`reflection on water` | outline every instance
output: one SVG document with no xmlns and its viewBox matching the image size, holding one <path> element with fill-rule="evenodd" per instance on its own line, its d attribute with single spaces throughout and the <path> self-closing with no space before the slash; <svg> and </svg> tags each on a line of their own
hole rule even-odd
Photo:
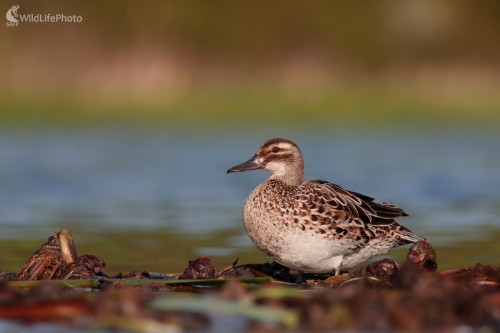
<svg viewBox="0 0 500 333">
<path fill-rule="evenodd" d="M 500 155 L 498 151 L 499 134 L 494 131 L 424 130 L 386 130 L 367 132 L 365 128 L 353 131 L 323 130 L 319 133 L 293 130 L 262 130 L 258 133 L 250 129 L 238 131 L 197 134 L 185 134 L 170 129 L 113 127 L 88 129 L 3 129 L 0 134 L 0 239 L 4 242 L 8 240 L 33 239 L 44 240 L 54 231 L 63 228 L 78 230 L 89 239 L 97 238 L 109 245 L 109 236 L 123 233 L 129 235 L 144 233 L 145 241 L 156 234 L 190 235 L 191 243 L 185 250 L 195 255 L 225 256 L 254 250 L 241 225 L 241 206 L 252 188 L 268 176 L 262 172 L 226 175 L 227 168 L 249 158 L 261 142 L 270 137 L 280 135 L 294 139 L 302 148 L 306 164 L 306 176 L 326 179 L 352 190 L 374 196 L 377 200 L 395 202 L 412 215 L 400 221 L 415 232 L 428 237 L 433 244 L 444 247 L 466 241 L 486 239 L 499 226 L 497 217 L 500 213 Z M 217 234 L 230 232 L 232 236 L 217 245 Z M 100 255 L 96 250 L 86 249 L 90 252 Z M 151 250 L 146 247 L 143 256 Z"/>
</svg>

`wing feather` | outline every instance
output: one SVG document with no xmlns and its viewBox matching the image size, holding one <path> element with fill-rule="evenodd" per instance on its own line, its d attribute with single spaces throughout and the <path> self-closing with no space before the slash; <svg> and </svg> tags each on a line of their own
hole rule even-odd
<svg viewBox="0 0 500 333">
<path fill-rule="evenodd" d="M 352 216 L 352 218 L 361 220 L 363 223 L 380 226 L 389 225 L 393 224 L 395 218 L 409 215 L 403 210 L 392 203 L 378 203 L 374 202 L 374 198 L 355 192 L 347 190 L 338 185 L 322 180 L 309 180 L 302 185 L 306 186 L 322 201 L 324 200 L 328 206 L 337 211 L 342 211 Z"/>
</svg>

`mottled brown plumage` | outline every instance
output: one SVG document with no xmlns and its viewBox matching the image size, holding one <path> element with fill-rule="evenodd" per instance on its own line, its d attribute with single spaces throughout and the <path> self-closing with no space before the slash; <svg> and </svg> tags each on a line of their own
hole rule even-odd
<svg viewBox="0 0 500 333">
<path fill-rule="evenodd" d="M 255 188 L 246 201 L 243 213 L 244 225 L 249 236 L 258 248 L 278 262 L 290 268 L 300 271 L 319 273 L 340 273 L 341 269 L 347 269 L 373 256 L 386 252 L 393 247 L 415 242 L 422 239 L 396 222 L 395 218 L 407 215 L 403 210 L 391 203 L 376 203 L 373 198 L 347 190 L 337 185 L 321 180 L 304 180 L 304 165 L 300 149 L 293 141 L 281 138 L 274 138 L 265 142 L 251 159 L 228 170 L 228 173 L 260 169 L 273 173 L 268 179 Z"/>
</svg>

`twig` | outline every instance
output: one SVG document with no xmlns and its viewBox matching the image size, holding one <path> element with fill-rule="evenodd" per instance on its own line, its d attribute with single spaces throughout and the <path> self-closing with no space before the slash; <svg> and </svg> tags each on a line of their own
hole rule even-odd
<svg viewBox="0 0 500 333">
<path fill-rule="evenodd" d="M 65 264 L 68 265 L 75 263 L 77 259 L 77 255 L 76 250 L 70 230 L 64 229 L 58 233 L 58 238 L 60 246 L 60 250 L 62 259 Z"/>
</svg>

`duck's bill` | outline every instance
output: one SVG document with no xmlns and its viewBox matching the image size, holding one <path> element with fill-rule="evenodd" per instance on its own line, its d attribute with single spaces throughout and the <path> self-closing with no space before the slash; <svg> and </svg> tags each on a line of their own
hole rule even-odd
<svg viewBox="0 0 500 333">
<path fill-rule="evenodd" d="M 243 172 L 247 171 L 263 169 L 265 167 L 259 163 L 255 161 L 256 157 L 255 156 L 245 162 L 235 166 L 227 170 L 227 173 Z"/>
</svg>

